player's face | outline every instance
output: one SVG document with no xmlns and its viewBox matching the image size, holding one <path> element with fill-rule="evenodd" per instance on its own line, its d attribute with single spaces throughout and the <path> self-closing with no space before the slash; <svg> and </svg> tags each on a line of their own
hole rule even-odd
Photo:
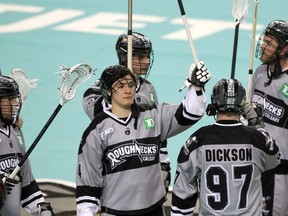
<svg viewBox="0 0 288 216">
<path fill-rule="evenodd" d="M 143 54 L 141 55 L 133 55 L 132 58 L 132 66 L 134 75 L 138 78 L 142 75 L 146 75 L 147 71 L 149 70 L 150 64 L 150 55 L 148 54 Z"/>
<path fill-rule="evenodd" d="M 2 115 L 4 118 L 12 120 L 13 115 L 18 115 L 18 112 L 20 108 L 20 103 L 19 98 L 15 96 L 16 97 L 5 97 L 0 100 L 1 111 Z"/>
<path fill-rule="evenodd" d="M 265 35 L 261 40 L 261 44 L 262 56 L 261 54 L 260 60 L 264 63 L 269 63 L 273 62 L 276 58 L 276 52 L 278 47 L 278 43 L 277 39 L 273 37 L 270 35 Z"/>
<path fill-rule="evenodd" d="M 114 105 L 121 106 L 119 107 L 130 109 L 131 105 L 135 102 L 134 101 L 136 90 L 136 84 L 132 78 L 128 75 L 124 78 L 120 79 L 113 83 L 112 88 L 112 106 Z"/>
</svg>

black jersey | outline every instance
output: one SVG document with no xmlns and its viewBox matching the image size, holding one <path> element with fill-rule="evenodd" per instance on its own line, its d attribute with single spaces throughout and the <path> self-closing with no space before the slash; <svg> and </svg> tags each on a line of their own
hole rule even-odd
<svg viewBox="0 0 288 216">
<path fill-rule="evenodd" d="M 257 130 L 234 121 L 222 121 L 209 126 L 203 127 L 198 130 L 189 137 L 179 153 L 172 198 L 171 216 L 181 215 L 192 216 L 199 194 L 199 202 L 200 204 L 199 215 L 204 216 L 210 215 L 229 216 L 233 215 L 258 216 L 262 215 L 262 191 L 260 178 L 263 171 L 276 167 L 279 163 L 279 149 L 274 140 L 262 129 Z"/>
</svg>

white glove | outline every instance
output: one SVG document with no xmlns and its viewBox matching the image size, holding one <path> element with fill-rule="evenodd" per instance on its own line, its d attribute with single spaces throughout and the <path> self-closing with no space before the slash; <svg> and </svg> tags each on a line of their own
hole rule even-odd
<svg viewBox="0 0 288 216">
<path fill-rule="evenodd" d="M 257 128 L 262 127 L 260 128 L 264 128 L 264 122 L 259 109 L 255 104 L 256 103 L 250 102 L 245 102 L 243 109 L 243 117 L 247 120 L 248 124 L 248 126 L 255 126 Z"/>
<path fill-rule="evenodd" d="M 187 80 L 194 85 L 198 86 L 203 88 L 207 82 L 211 79 L 211 75 L 209 71 L 205 66 L 205 63 L 202 61 L 200 61 L 196 67 L 196 64 L 194 63 L 189 67 L 188 76 Z"/>
</svg>

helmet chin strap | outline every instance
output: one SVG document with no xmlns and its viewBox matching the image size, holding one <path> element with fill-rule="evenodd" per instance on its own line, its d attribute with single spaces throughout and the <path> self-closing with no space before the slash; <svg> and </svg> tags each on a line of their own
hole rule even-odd
<svg viewBox="0 0 288 216">
<path fill-rule="evenodd" d="M 268 66 L 267 69 L 267 73 L 268 79 L 264 84 L 265 87 L 271 84 L 273 78 L 275 78 L 279 76 L 282 72 L 282 67 L 279 60 L 280 59 L 278 56 L 277 60 L 278 59 L 274 64 L 274 69 L 275 70 L 271 71 L 271 66 Z"/>
</svg>

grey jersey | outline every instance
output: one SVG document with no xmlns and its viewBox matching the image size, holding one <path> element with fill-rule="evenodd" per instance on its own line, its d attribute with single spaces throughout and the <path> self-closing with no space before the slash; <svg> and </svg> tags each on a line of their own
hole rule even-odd
<svg viewBox="0 0 288 216">
<path fill-rule="evenodd" d="M 12 190 L 11 194 L 7 195 L 7 198 L 3 207 L 0 212 L 2 216 L 20 216 L 20 205 L 28 212 L 38 212 L 37 204 L 40 202 L 44 202 L 44 198 L 32 174 L 31 167 L 29 160 L 28 159 L 23 165 L 18 175 L 20 178 L 21 182 L 15 186 Z M 9 126 L 5 126 L 0 129 L 0 145 L 1 149 L 0 156 L 0 172 L 11 173 L 15 168 L 26 152 L 24 138 L 22 132 L 18 127 Z"/>
<path fill-rule="evenodd" d="M 279 146 L 281 154 L 281 163 L 288 165 L 288 69 L 281 74 L 276 77 L 271 77 L 271 82 L 269 85 L 268 69 L 269 71 L 268 65 L 263 64 L 258 67 L 253 75 L 253 85 L 252 93 L 253 91 L 253 96 L 252 100 L 262 109 L 262 114 L 265 124 L 265 130 L 269 132 L 274 138 Z"/>
<path fill-rule="evenodd" d="M 101 202 L 101 211 L 117 215 L 142 214 L 150 211 L 162 205 L 165 201 L 165 192 L 160 168 L 159 157 L 159 148 L 162 141 L 183 131 L 198 121 L 204 113 L 206 104 L 206 99 L 205 95 L 198 96 L 191 86 L 184 100 L 181 105 L 174 105 L 160 104 L 153 108 L 145 110 L 134 104 L 132 108 L 132 113 L 126 120 L 122 120 L 113 115 L 109 110 L 105 110 L 96 116 L 84 133 L 80 145 L 78 155 L 77 185 L 76 190 L 77 212 L 78 216 L 94 213 L 98 211 Z"/>
<path fill-rule="evenodd" d="M 99 80 L 98 80 L 84 93 L 82 105 L 84 110 L 91 120 L 100 112 L 102 111 L 102 107 L 107 108 L 109 108 L 110 105 L 105 102 L 102 97 L 99 88 Z M 144 108 L 148 108 L 159 103 L 156 91 L 153 85 L 147 80 L 141 77 L 140 76 L 137 85 L 135 98 L 135 102 L 140 106 Z M 161 163 L 164 164 L 169 164 L 170 162 L 167 149 L 167 141 L 164 141 L 161 146 L 160 159 Z M 165 166 L 162 168 L 166 171 L 167 171 Z"/>
<path fill-rule="evenodd" d="M 210 126 L 202 127 L 189 137 L 179 153 L 178 160 L 172 197 L 171 216 L 192 216 L 199 192 L 199 216 L 216 215 L 221 216 L 228 215 L 258 216 L 262 215 L 262 190 L 260 178 L 263 171 L 276 167 L 279 163 L 279 149 L 274 140 L 262 129 L 257 130 L 235 121 L 222 121 Z"/>
</svg>

